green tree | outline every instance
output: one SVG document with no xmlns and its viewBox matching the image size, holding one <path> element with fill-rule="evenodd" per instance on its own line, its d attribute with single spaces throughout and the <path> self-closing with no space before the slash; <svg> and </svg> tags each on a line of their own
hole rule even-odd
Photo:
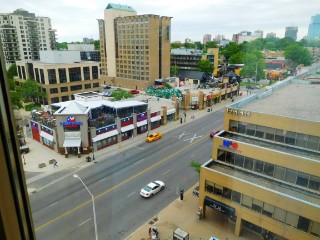
<svg viewBox="0 0 320 240">
<path fill-rule="evenodd" d="M 253 77 L 257 76 L 256 82 L 257 81 L 264 77 L 264 71 L 263 71 L 265 67 L 264 60 L 261 56 L 260 59 L 256 54 L 252 53 L 246 53 L 244 57 L 244 64 L 245 64 L 242 70 L 241 71 L 241 75 L 245 77 Z"/>
<path fill-rule="evenodd" d="M 96 50 L 100 50 L 100 40 L 94 40 L 94 49 Z"/>
<path fill-rule="evenodd" d="M 195 48 L 195 45 L 196 44 L 187 42 L 182 45 L 187 49 L 190 49 Z"/>
<path fill-rule="evenodd" d="M 180 48 L 184 45 L 181 43 L 173 42 L 175 43 L 171 43 L 171 49 L 175 49 Z"/>
<path fill-rule="evenodd" d="M 205 43 L 204 46 L 205 49 L 212 48 L 217 48 L 217 43 L 213 41 L 209 41 Z"/>
<path fill-rule="evenodd" d="M 163 85 L 165 88 L 172 89 L 172 87 L 168 82 L 164 82 Z"/>
<path fill-rule="evenodd" d="M 41 85 L 34 80 L 32 79 L 28 79 L 21 83 L 21 85 L 16 87 L 16 89 L 17 93 L 21 95 L 22 98 L 25 103 L 28 102 L 32 101 L 33 102 L 37 102 L 38 99 L 46 96 L 46 93 L 42 91 Z"/>
<path fill-rule="evenodd" d="M 312 62 L 312 57 L 308 50 L 304 47 L 299 45 L 300 44 L 294 44 L 290 45 L 285 48 L 285 52 L 284 54 L 286 59 L 289 59 L 291 62 L 291 66 L 293 70 L 300 64 L 302 64 L 306 66 L 310 66 Z"/>
<path fill-rule="evenodd" d="M 20 93 L 15 91 L 10 91 L 10 96 L 13 109 L 22 109 L 23 107 L 23 103 L 22 98 Z"/>
<path fill-rule="evenodd" d="M 199 49 L 197 50 L 201 50 L 205 47 L 204 46 L 200 41 L 196 41 L 195 43 L 194 41 L 194 48 Z"/>
<path fill-rule="evenodd" d="M 122 99 L 132 98 L 130 97 L 134 96 L 129 92 L 122 89 L 119 90 L 115 91 L 112 92 L 112 94 L 113 100 L 118 101 Z"/>
<path fill-rule="evenodd" d="M 57 45 L 57 50 L 68 49 L 67 43 L 68 44 L 67 42 L 63 42 L 61 43 L 57 42 L 56 47 Z"/>
<path fill-rule="evenodd" d="M 171 76 L 176 76 L 179 71 L 179 67 L 175 65 L 173 66 L 171 66 L 170 69 Z"/>
<path fill-rule="evenodd" d="M 201 60 L 197 62 L 197 67 L 198 71 L 204 72 L 206 75 L 207 76 L 209 75 L 207 74 L 212 74 L 214 69 L 214 68 L 211 64 L 209 60 Z"/>
<path fill-rule="evenodd" d="M 239 64 L 244 63 L 244 53 L 245 52 L 241 51 L 235 54 L 230 57 L 229 62 L 231 64 Z"/>
<path fill-rule="evenodd" d="M 12 79 L 16 76 L 18 76 L 16 64 L 14 63 L 15 64 L 11 64 L 11 65 L 7 71 L 7 75 L 8 79 Z"/>
<path fill-rule="evenodd" d="M 192 161 L 190 164 L 191 167 L 195 169 L 194 170 L 200 174 L 201 166 L 202 164 L 198 162 Z"/>
</svg>

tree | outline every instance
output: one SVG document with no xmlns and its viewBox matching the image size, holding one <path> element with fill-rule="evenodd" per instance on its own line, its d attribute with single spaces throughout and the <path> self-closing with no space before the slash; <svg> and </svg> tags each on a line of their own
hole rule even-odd
<svg viewBox="0 0 320 240">
<path fill-rule="evenodd" d="M 23 103 L 22 98 L 20 93 L 15 91 L 10 91 L 10 96 L 13 109 L 17 109 L 15 110 L 22 109 L 23 107 Z"/>
<path fill-rule="evenodd" d="M 195 48 L 195 44 L 193 43 L 186 42 L 185 44 L 184 42 L 184 47 L 187 49 Z"/>
<path fill-rule="evenodd" d="M 11 64 L 11 65 L 7 71 L 7 75 L 8 79 L 12 79 L 16 76 L 18 76 L 16 64 L 14 63 L 15 64 Z"/>
<path fill-rule="evenodd" d="M 212 48 L 217 48 L 217 43 L 213 41 L 209 41 L 204 44 L 205 49 Z"/>
<path fill-rule="evenodd" d="M 173 42 L 175 43 L 171 43 L 171 49 L 175 49 L 180 48 L 184 45 L 181 43 Z"/>
<path fill-rule="evenodd" d="M 214 69 L 214 68 L 211 64 L 209 60 L 201 60 L 197 62 L 197 70 L 203 72 L 208 76 L 208 74 L 212 74 L 212 73 Z"/>
<path fill-rule="evenodd" d="M 192 161 L 190 164 L 191 167 L 195 169 L 194 170 L 200 174 L 201 166 L 202 164 L 198 162 Z"/>
<path fill-rule="evenodd" d="M 34 80 L 32 79 L 28 79 L 21 83 L 21 85 L 16 87 L 16 91 L 20 94 L 22 98 L 25 103 L 30 101 L 35 102 L 36 102 L 35 100 L 39 98 L 47 96 L 46 95 L 46 93 L 42 91 L 41 85 Z"/>
<path fill-rule="evenodd" d="M 300 44 L 293 44 L 285 48 L 285 52 L 284 54 L 286 59 L 292 60 L 291 61 L 293 70 L 300 64 L 307 66 L 311 65 L 312 61 L 312 57 L 308 50 L 304 47 L 299 45 Z"/>
<path fill-rule="evenodd" d="M 256 81 L 264 77 L 264 71 L 263 71 L 265 67 L 264 60 L 261 56 L 260 59 L 258 56 L 253 53 L 246 53 L 244 57 L 244 64 L 245 64 L 242 70 L 241 71 L 241 75 L 245 77 L 257 77 Z"/>
<path fill-rule="evenodd" d="M 170 69 L 171 76 L 176 76 L 179 71 L 179 67 L 175 65 L 173 66 L 171 66 Z"/>
<path fill-rule="evenodd" d="M 112 92 L 112 96 L 115 101 L 118 101 L 122 99 L 131 98 L 133 95 L 129 92 L 122 89 L 115 91 Z"/>
<path fill-rule="evenodd" d="M 67 47 L 68 43 L 67 42 L 63 42 L 61 43 L 57 42 L 56 47 L 57 45 L 57 50 L 66 49 L 68 49 L 68 45 Z"/>
<path fill-rule="evenodd" d="M 94 40 L 94 49 L 96 50 L 100 50 L 100 40 Z"/>
<path fill-rule="evenodd" d="M 199 50 L 201 50 L 205 47 L 203 45 L 200 41 L 196 41 L 195 43 L 194 41 L 194 47 Z"/>
</svg>

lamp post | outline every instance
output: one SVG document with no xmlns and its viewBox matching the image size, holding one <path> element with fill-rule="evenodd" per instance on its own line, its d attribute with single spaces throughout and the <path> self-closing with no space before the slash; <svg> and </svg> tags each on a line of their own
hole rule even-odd
<svg viewBox="0 0 320 240">
<path fill-rule="evenodd" d="M 73 174 L 74 179 L 75 178 L 78 178 L 84 186 L 90 195 L 92 199 L 93 207 L 94 222 L 95 232 L 95 240 L 98 240 L 98 235 L 97 228 L 96 217 L 95 206 L 94 197 L 93 195 L 89 190 L 82 180 L 77 174 Z"/>
</svg>

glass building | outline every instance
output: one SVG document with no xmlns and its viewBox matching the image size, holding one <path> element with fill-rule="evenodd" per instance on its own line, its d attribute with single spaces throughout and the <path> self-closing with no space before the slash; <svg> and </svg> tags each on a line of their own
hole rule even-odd
<svg viewBox="0 0 320 240">
<path fill-rule="evenodd" d="M 320 14 L 316 14 L 316 15 L 311 17 L 311 23 L 309 25 L 307 38 L 309 39 L 307 40 L 319 39 L 320 37 Z"/>
</svg>

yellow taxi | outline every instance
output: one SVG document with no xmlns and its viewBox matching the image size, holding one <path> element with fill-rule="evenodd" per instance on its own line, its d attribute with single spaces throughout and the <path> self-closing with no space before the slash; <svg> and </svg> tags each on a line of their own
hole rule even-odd
<svg viewBox="0 0 320 240">
<path fill-rule="evenodd" d="M 162 138 L 162 133 L 158 132 L 157 133 L 153 133 L 147 136 L 146 141 L 148 142 L 152 142 L 157 140 L 161 138 Z"/>
</svg>

